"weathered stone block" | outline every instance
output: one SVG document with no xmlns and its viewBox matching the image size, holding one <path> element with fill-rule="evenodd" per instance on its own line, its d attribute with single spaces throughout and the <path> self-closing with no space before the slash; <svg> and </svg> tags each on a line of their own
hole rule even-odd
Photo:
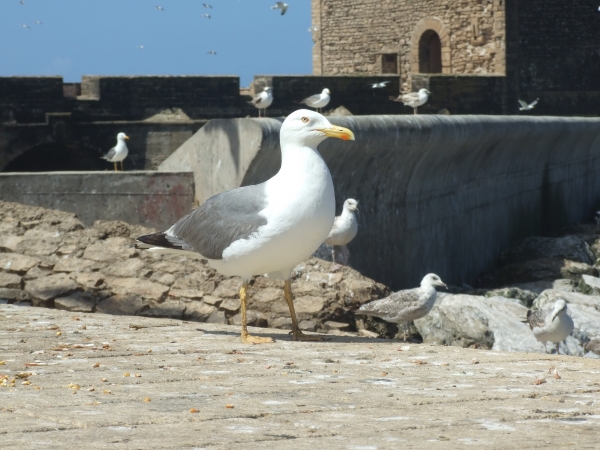
<svg viewBox="0 0 600 450">
<path fill-rule="evenodd" d="M 239 298 L 239 292 L 242 285 L 242 280 L 238 277 L 222 280 L 211 295 L 223 298 Z"/>
<path fill-rule="evenodd" d="M 148 299 L 161 300 L 169 290 L 170 287 L 149 281 L 141 281 L 136 278 L 113 278 L 106 281 L 112 291 L 119 295 L 126 295 L 130 294 L 140 296 Z"/>
<path fill-rule="evenodd" d="M 101 302 L 96 305 L 96 312 L 99 313 L 121 315 L 135 315 L 148 307 L 148 305 L 137 296 L 128 294 L 129 295 L 115 295 Z"/>
<path fill-rule="evenodd" d="M 213 312 L 214 312 L 218 309 L 214 306 L 200 301 L 191 301 L 186 303 L 186 306 L 183 315 L 183 319 L 186 320 L 201 322 L 206 322 Z"/>
<path fill-rule="evenodd" d="M 38 306 L 46 303 L 60 296 L 76 291 L 80 287 L 64 273 L 59 273 L 32 280 L 26 282 L 25 289 L 27 291 L 31 294 L 34 306 Z"/>
<path fill-rule="evenodd" d="M 209 323 L 226 324 L 227 322 L 224 311 L 216 310 L 214 310 L 207 319 L 206 322 Z"/>
<path fill-rule="evenodd" d="M 13 253 L 0 253 L 0 270 L 8 271 L 9 272 L 24 273 L 33 267 L 40 263 L 40 259 L 29 256 Z"/>
<path fill-rule="evenodd" d="M 162 317 L 178 319 L 182 319 L 185 308 L 186 310 L 186 305 L 183 301 L 168 300 L 159 304 L 150 304 L 148 309 L 145 309 L 140 312 L 139 311 L 139 315 L 150 317 Z"/>
<path fill-rule="evenodd" d="M 54 304 L 56 308 L 76 312 L 93 312 L 95 306 L 98 300 L 91 294 L 86 292 L 77 292 L 68 296 L 56 298 Z"/>
<path fill-rule="evenodd" d="M 21 289 L 22 281 L 22 277 L 16 274 L 3 272 L 0 272 L 0 288 L 17 289 Z"/>
<path fill-rule="evenodd" d="M 94 265 L 94 261 L 79 258 L 75 258 L 68 256 L 61 259 L 54 265 L 53 270 L 55 272 L 79 272 L 84 271 Z"/>
<path fill-rule="evenodd" d="M 231 299 L 230 298 L 223 300 L 223 301 L 219 306 L 219 308 L 228 312 L 229 313 L 234 313 L 240 309 L 240 300 L 238 299 Z"/>
</svg>

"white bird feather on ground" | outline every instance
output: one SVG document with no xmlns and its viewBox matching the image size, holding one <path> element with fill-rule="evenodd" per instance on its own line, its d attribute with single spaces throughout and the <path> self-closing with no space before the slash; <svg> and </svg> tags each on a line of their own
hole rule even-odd
<svg viewBox="0 0 600 450">
<path fill-rule="evenodd" d="M 246 325 L 247 293 L 248 283 L 252 276 L 263 274 L 285 280 L 284 291 L 292 319 L 292 333 L 295 340 L 318 340 L 313 336 L 304 335 L 298 325 L 294 309 L 290 277 L 294 267 L 309 257 L 320 245 L 331 230 L 335 217 L 335 202 L 333 184 L 329 170 L 317 149 L 318 144 L 329 137 L 354 141 L 354 134 L 349 129 L 333 126 L 323 115 L 307 110 L 298 110 L 287 117 L 281 126 L 280 137 L 282 163 L 278 173 L 262 184 L 242 187 L 213 196 L 191 213 L 180 220 L 167 231 L 139 237 L 140 247 L 158 253 L 186 254 L 208 260 L 208 265 L 225 275 L 242 277 L 243 284 L 240 290 L 242 329 L 242 342 L 247 343 L 261 343 L 272 342 L 271 338 L 249 336 Z"/>
</svg>

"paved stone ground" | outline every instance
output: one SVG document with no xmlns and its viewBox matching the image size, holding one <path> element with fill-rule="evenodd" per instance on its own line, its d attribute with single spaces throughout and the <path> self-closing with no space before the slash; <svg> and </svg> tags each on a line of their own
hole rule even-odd
<svg viewBox="0 0 600 450">
<path fill-rule="evenodd" d="M 255 333 L 276 337 L 274 345 L 248 346 L 240 344 L 238 327 L 163 319 L 78 313 L 12 305 L 0 305 L 0 379 L 0 447 L 5 448 L 239 448 L 292 449 L 485 448 L 597 448 L 600 419 L 600 362 L 593 359 L 521 353 L 508 353 L 343 336 L 328 336 L 332 340 L 320 343 L 296 343 L 282 330 L 253 329 Z M 554 365 L 561 379 L 547 372 Z M 535 385 L 536 378 L 546 382 Z"/>
</svg>

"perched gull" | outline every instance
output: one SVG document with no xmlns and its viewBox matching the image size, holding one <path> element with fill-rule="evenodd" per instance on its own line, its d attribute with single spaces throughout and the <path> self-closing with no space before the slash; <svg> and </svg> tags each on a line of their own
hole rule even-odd
<svg viewBox="0 0 600 450">
<path fill-rule="evenodd" d="M 535 100 L 529 104 L 522 100 L 518 100 L 518 101 L 520 105 L 519 110 L 521 111 L 528 110 L 532 110 L 537 104 L 539 100 L 539 98 L 535 98 L 537 99 Z"/>
<path fill-rule="evenodd" d="M 287 10 L 289 5 L 287 3 L 281 2 L 276 2 L 276 4 L 270 8 L 273 9 L 280 9 L 281 11 L 281 15 L 283 15 L 285 14 Z"/>
<path fill-rule="evenodd" d="M 160 11 L 165 11 L 163 7 L 162 6 L 156 5 L 155 8 Z"/>
<path fill-rule="evenodd" d="M 431 93 L 427 89 L 423 88 L 418 91 L 398 96 L 397 98 L 391 97 L 390 96 L 390 100 L 401 102 L 406 105 L 412 107 L 414 110 L 414 114 L 417 114 L 417 108 L 427 102 L 428 98 Z"/>
<path fill-rule="evenodd" d="M 204 8 L 208 8 L 212 9 L 212 6 L 209 4 L 204 3 L 202 4 Z"/>
<path fill-rule="evenodd" d="M 358 202 L 350 197 L 344 201 L 342 214 L 336 217 L 332 228 L 324 243 L 328 245 L 332 246 L 332 258 L 333 264 L 331 270 L 334 271 L 348 264 L 349 252 L 346 246 L 349 242 L 353 240 L 357 233 L 358 229 L 358 225 L 355 214 L 358 209 Z"/>
<path fill-rule="evenodd" d="M 330 98 L 331 92 L 326 87 L 320 94 L 316 94 L 308 97 L 304 99 L 298 103 L 304 104 L 317 110 L 317 112 L 321 112 L 322 108 L 326 106 L 330 102 Z"/>
<path fill-rule="evenodd" d="M 253 98 L 249 103 L 254 105 L 258 109 L 259 113 L 259 117 L 261 117 L 261 110 L 263 110 L 263 117 L 266 117 L 266 109 L 271 105 L 273 101 L 272 88 L 270 87 L 265 87 L 263 91 Z"/>
<path fill-rule="evenodd" d="M 559 344 L 563 341 L 570 335 L 574 328 L 574 324 L 572 319 L 568 313 L 567 305 L 564 300 L 558 299 L 555 303 L 554 308 L 546 310 L 527 311 L 527 321 L 536 339 L 543 344 L 546 351 L 546 344 L 548 341 L 555 343 L 557 355 L 559 352 Z"/>
<path fill-rule="evenodd" d="M 385 88 L 388 83 L 390 83 L 390 81 L 382 81 L 384 82 L 369 83 L 370 86 L 374 89 L 381 88 Z"/>
<path fill-rule="evenodd" d="M 386 298 L 378 300 L 363 305 L 354 313 L 378 317 L 386 321 L 404 325 L 404 340 L 406 340 L 409 329 L 410 322 L 425 316 L 430 312 L 435 302 L 437 293 L 435 287 L 447 287 L 436 274 L 430 273 L 424 277 L 419 288 L 405 290 L 394 293 Z"/>
<path fill-rule="evenodd" d="M 208 261 L 208 265 L 225 275 L 242 277 L 243 283 L 240 290 L 242 331 L 241 336 L 243 343 L 272 343 L 272 338 L 256 337 L 248 334 L 246 323 L 247 317 L 248 283 L 252 276 L 266 274 L 271 277 L 285 280 L 284 291 L 292 319 L 292 332 L 294 340 L 320 340 L 316 337 L 304 335 L 298 325 L 294 309 L 290 277 L 294 266 L 308 258 L 321 244 L 331 229 L 335 216 L 335 202 L 332 178 L 326 164 L 317 150 L 318 144 L 329 137 L 354 141 L 354 135 L 349 129 L 333 126 L 323 115 L 307 110 L 298 110 L 288 116 L 281 126 L 280 137 L 282 163 L 278 174 L 261 184 L 246 186 L 215 195 L 166 231 L 139 237 L 140 247 L 159 253 L 172 253 L 192 255 Z"/>
<path fill-rule="evenodd" d="M 202 17 L 206 18 L 211 19 L 211 15 L 209 14 L 203 14 Z"/>
<path fill-rule="evenodd" d="M 114 163 L 114 171 L 118 171 L 117 164 L 119 161 L 121 164 L 121 170 L 124 170 L 123 161 L 128 155 L 128 149 L 124 140 L 128 140 L 130 138 L 124 133 L 120 132 L 117 136 L 117 144 L 105 155 L 101 158 Z"/>
</svg>

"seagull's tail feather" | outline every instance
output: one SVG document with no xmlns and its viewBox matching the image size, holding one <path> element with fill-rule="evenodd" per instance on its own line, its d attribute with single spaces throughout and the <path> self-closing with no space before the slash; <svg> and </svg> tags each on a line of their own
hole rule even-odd
<svg viewBox="0 0 600 450">
<path fill-rule="evenodd" d="M 136 248 L 145 249 L 152 247 L 159 247 L 169 249 L 183 250 L 184 248 L 171 240 L 169 240 L 168 236 L 163 232 L 156 233 L 140 236 L 135 240 L 141 244 L 136 244 Z"/>
</svg>

